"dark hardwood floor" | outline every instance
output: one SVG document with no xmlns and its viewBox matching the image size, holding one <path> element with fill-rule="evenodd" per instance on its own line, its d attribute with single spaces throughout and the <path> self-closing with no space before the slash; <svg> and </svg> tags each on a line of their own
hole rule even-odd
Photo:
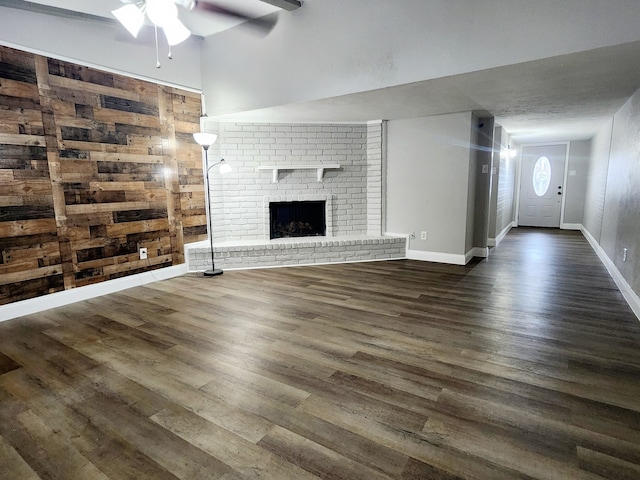
<svg viewBox="0 0 640 480">
<path fill-rule="evenodd" d="M 640 325 L 581 233 L 516 228 L 488 258 L 463 266 L 401 261 L 227 272 L 221 277 L 206 278 L 193 274 L 136 288 L 0 324 L 0 475 L 1 479 L 303 479 L 613 479 L 640 479 Z"/>
</svg>

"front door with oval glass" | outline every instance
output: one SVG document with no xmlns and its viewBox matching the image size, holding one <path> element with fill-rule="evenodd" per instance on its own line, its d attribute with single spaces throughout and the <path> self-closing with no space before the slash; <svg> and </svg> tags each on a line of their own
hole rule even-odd
<svg viewBox="0 0 640 480">
<path fill-rule="evenodd" d="M 563 191 L 563 186 L 566 151 L 566 145 L 549 145 L 545 146 L 538 146 L 522 147 L 522 161 L 520 199 L 518 222 L 519 226 L 560 227 L 560 222 Z"/>
</svg>

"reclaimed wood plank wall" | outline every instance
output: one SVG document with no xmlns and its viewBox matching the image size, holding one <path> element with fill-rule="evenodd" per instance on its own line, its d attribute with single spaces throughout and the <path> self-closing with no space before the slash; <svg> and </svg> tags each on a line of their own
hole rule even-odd
<svg viewBox="0 0 640 480">
<path fill-rule="evenodd" d="M 201 107 L 199 94 L 131 78 L 0 46 L 0 305 L 159 268 L 184 263 L 182 244 L 207 239 L 201 150 L 191 137 L 198 130 Z M 147 247 L 149 259 L 139 260 L 139 247 Z"/>
</svg>

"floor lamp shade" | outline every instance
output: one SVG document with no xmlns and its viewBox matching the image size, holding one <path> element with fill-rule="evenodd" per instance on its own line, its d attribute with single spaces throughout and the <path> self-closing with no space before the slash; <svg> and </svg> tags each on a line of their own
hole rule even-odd
<svg viewBox="0 0 640 480">
<path fill-rule="evenodd" d="M 198 132 L 193 134 L 193 136 L 196 142 L 203 147 L 206 148 L 210 147 L 217 139 L 217 135 L 212 133 Z"/>
</svg>

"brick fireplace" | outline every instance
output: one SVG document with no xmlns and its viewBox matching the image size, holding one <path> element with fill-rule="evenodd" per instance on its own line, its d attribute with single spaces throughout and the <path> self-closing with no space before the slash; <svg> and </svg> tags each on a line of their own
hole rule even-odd
<svg viewBox="0 0 640 480">
<path fill-rule="evenodd" d="M 211 176 L 211 193 L 216 265 L 223 268 L 359 261 L 389 258 L 404 258 L 406 240 L 382 236 L 383 125 L 380 121 L 367 124 L 283 124 L 219 123 L 215 128 L 220 136 L 210 151 L 210 158 L 223 157 L 233 168 L 232 173 L 222 177 L 216 173 Z M 324 201 L 326 210 L 326 236 L 320 237 L 270 239 L 269 203 L 291 201 Z M 187 249 L 190 269 L 204 269 L 209 250 L 205 245 L 194 244 Z M 315 166 L 330 164 L 331 168 L 317 173 Z M 275 174 L 265 166 L 277 168 Z"/>
</svg>

